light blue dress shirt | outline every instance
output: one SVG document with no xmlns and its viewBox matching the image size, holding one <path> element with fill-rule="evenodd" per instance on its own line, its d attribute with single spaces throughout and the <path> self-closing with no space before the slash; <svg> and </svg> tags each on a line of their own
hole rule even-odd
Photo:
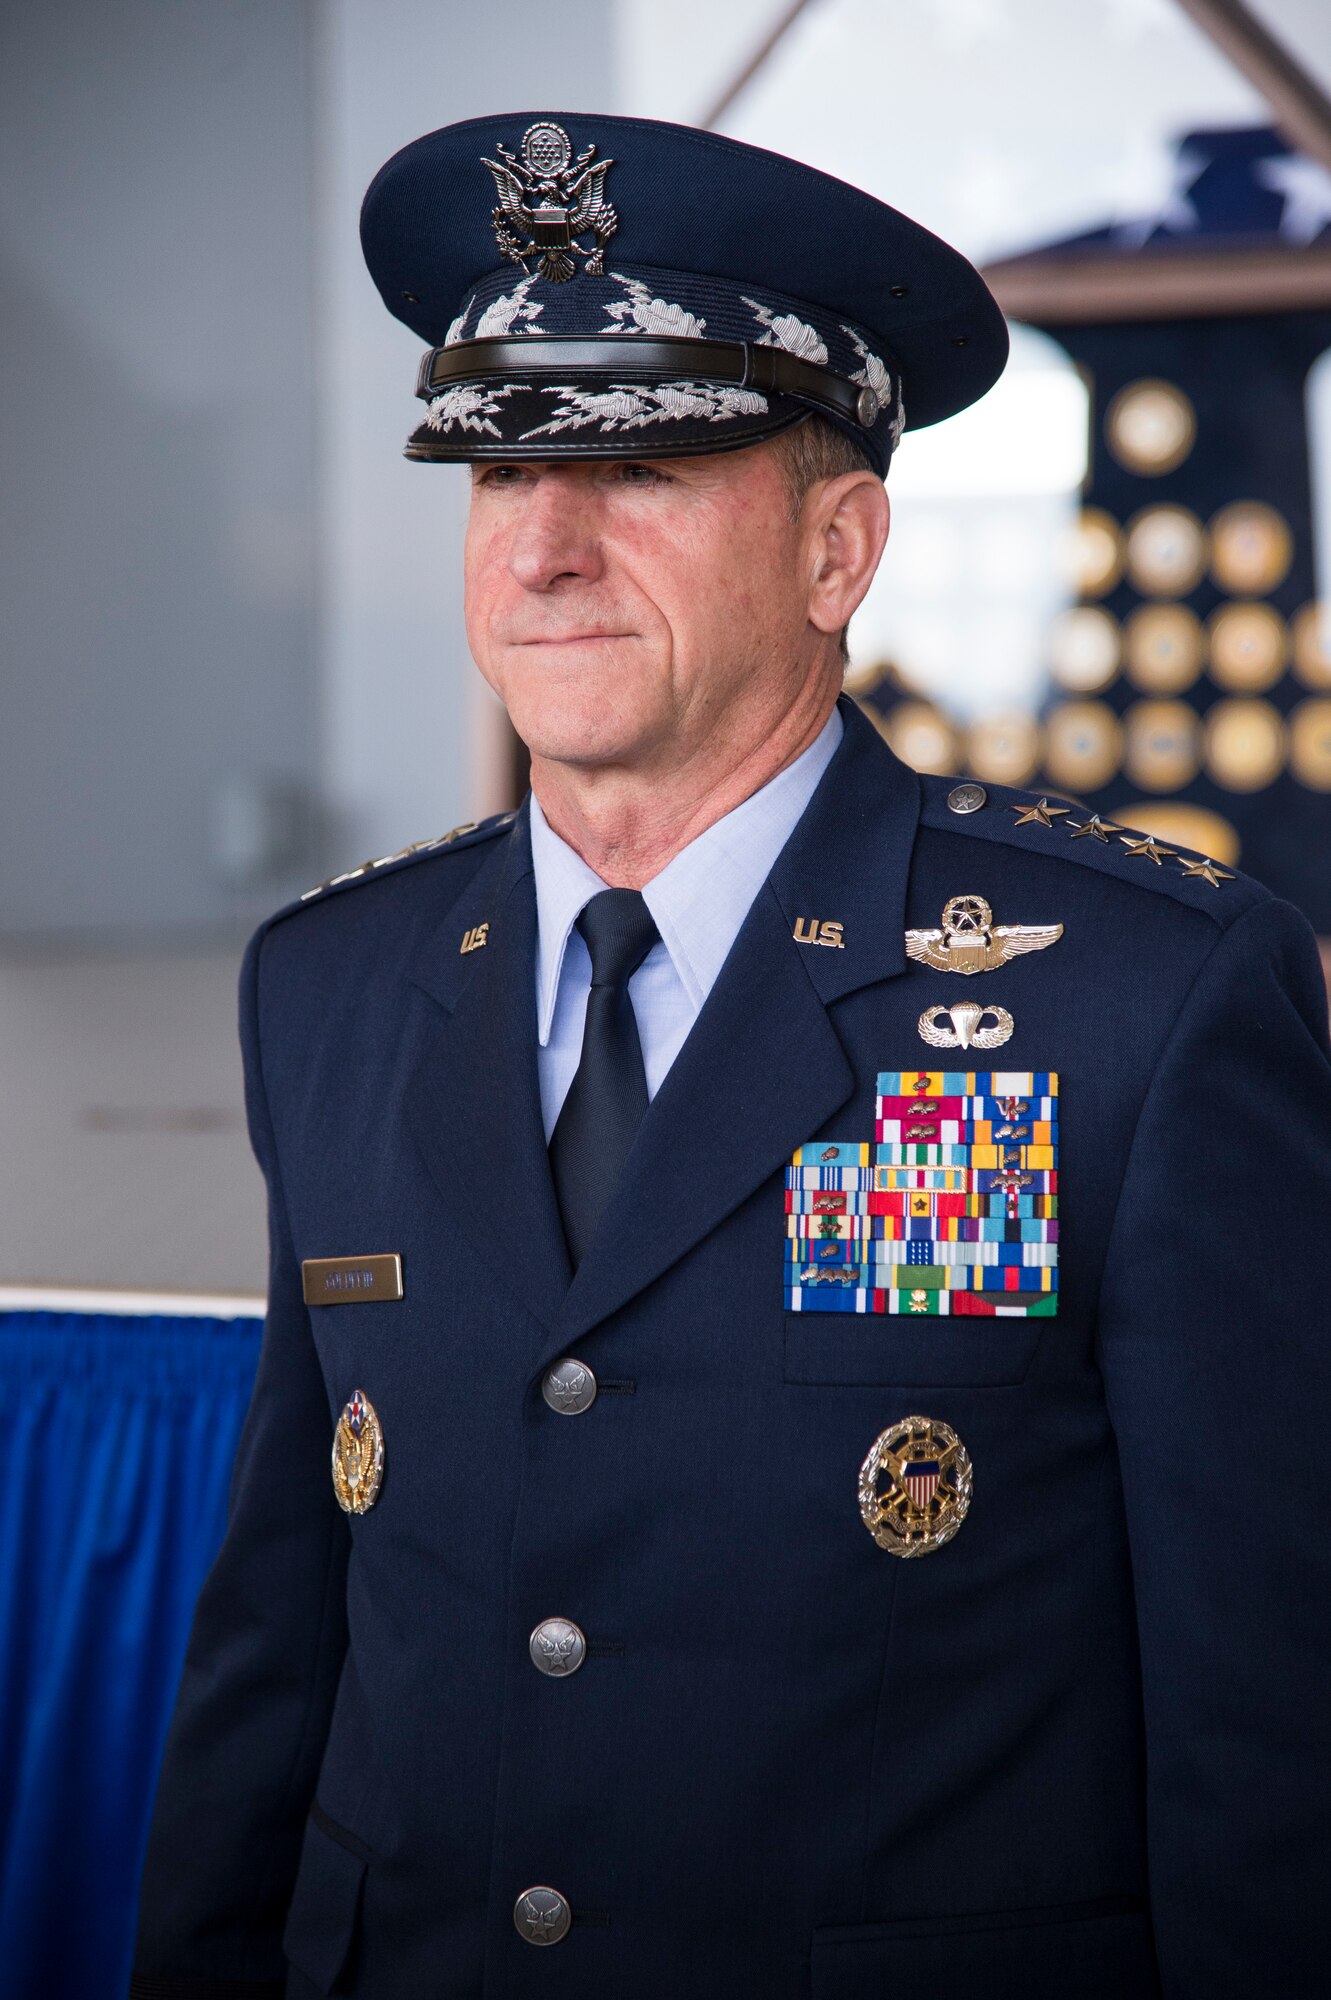
<svg viewBox="0 0 1331 2000">
<path fill-rule="evenodd" d="M 836 708 L 813 743 L 773 779 L 685 846 L 641 892 L 661 935 L 628 987 L 641 1042 L 649 1099 L 655 1096 L 702 1008 L 757 893 L 808 804 L 841 739 L 844 725 Z M 537 965 L 538 1066 L 544 1128 L 548 1141 L 579 1062 L 591 972 L 590 956 L 574 922 L 590 899 L 608 886 L 551 827 L 533 796 L 530 819 L 538 921 Z"/>
</svg>

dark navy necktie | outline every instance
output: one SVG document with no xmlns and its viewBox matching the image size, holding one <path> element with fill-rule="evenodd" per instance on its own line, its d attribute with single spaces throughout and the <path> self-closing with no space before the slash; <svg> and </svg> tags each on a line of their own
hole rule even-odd
<svg viewBox="0 0 1331 2000">
<path fill-rule="evenodd" d="M 614 1191 L 648 1102 L 642 1051 L 628 986 L 660 935 L 641 894 L 634 890 L 610 889 L 595 895 L 576 922 L 591 957 L 592 971 L 580 1061 L 550 1139 L 549 1154 L 568 1246 L 575 1269 L 579 1264 Z"/>
</svg>

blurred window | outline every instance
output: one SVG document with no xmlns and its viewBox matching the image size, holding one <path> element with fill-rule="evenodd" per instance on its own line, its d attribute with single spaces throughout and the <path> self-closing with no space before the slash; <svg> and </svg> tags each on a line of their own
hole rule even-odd
<svg viewBox="0 0 1331 2000">
<path fill-rule="evenodd" d="M 1036 711 L 1045 693 L 1049 627 L 1075 593 L 1069 558 L 1088 453 L 1089 400 L 1085 383 L 1062 347 L 1044 334 L 1017 325 L 1008 369 L 993 390 L 969 411 L 903 438 L 887 483 L 893 506 L 892 532 L 880 570 L 851 627 L 851 689 L 867 692 L 886 663 L 906 691 L 936 704 L 960 725 L 1013 710 Z"/>
</svg>

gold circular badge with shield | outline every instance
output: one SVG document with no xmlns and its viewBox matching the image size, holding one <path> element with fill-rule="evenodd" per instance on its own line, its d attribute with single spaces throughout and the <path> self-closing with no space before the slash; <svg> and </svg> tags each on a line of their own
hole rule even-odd
<svg viewBox="0 0 1331 2000">
<path fill-rule="evenodd" d="M 1295 778 L 1308 788 L 1322 792 L 1331 791 L 1331 698 L 1311 697 L 1299 704 L 1289 719 L 1290 739 L 1290 766 Z"/>
<path fill-rule="evenodd" d="M 346 1513 L 363 1514 L 373 1506 L 379 1494 L 384 1468 L 384 1437 L 376 1412 L 361 1390 L 357 1389 L 344 1407 L 336 1428 L 332 1454 L 332 1474 L 336 1497 Z"/>
<path fill-rule="evenodd" d="M 1192 686 L 1201 674 L 1204 656 L 1202 624 L 1191 610 L 1180 604 L 1162 603 L 1142 606 L 1132 613 L 1125 626 L 1127 676 L 1138 688 L 1153 694 L 1175 694 Z"/>
<path fill-rule="evenodd" d="M 1087 701 L 1056 704 L 1046 719 L 1045 768 L 1053 785 L 1076 796 L 1099 789 L 1112 779 L 1122 762 L 1123 730 L 1116 713 L 1104 702 Z"/>
<path fill-rule="evenodd" d="M 1298 678 L 1306 685 L 1315 689 L 1331 689 L 1331 603 L 1313 600 L 1297 613 L 1292 623 L 1294 670 Z"/>
<path fill-rule="evenodd" d="M 1283 767 L 1286 749 L 1286 727 L 1282 716 L 1274 706 L 1262 700 L 1232 698 L 1219 701 L 1208 711 L 1205 720 L 1205 762 L 1209 775 L 1225 789 L 1243 793 L 1261 790 L 1273 783 Z"/>
<path fill-rule="evenodd" d="M 1019 786 L 1026 783 L 1038 767 L 1041 745 L 1041 732 L 1035 717 L 1020 711 L 1010 711 L 972 723 L 966 735 L 966 759 L 970 772 L 977 778 L 987 782 Z"/>
<path fill-rule="evenodd" d="M 1214 517 L 1210 525 L 1212 574 L 1220 587 L 1236 595 L 1260 596 L 1278 587 L 1289 571 L 1293 557 L 1293 537 L 1285 520 L 1274 508 L 1257 501 L 1239 501 L 1222 508 Z"/>
<path fill-rule="evenodd" d="M 1127 564 L 1130 581 L 1143 595 L 1166 598 L 1184 596 L 1197 586 L 1205 572 L 1207 553 L 1206 533 L 1198 517 L 1185 507 L 1161 504 L 1142 511 L 1129 526 L 1127 538 Z"/>
<path fill-rule="evenodd" d="M 900 759 L 917 771 L 934 774 L 947 774 L 956 770 L 961 755 L 956 733 L 943 713 L 933 703 L 912 700 L 899 702 L 888 714 L 884 733 L 891 748 Z"/>
<path fill-rule="evenodd" d="M 910 1416 L 884 1430 L 875 1440 L 859 1472 L 858 1493 L 862 1521 L 879 1546 L 902 1558 L 929 1554 L 953 1538 L 969 1510 L 972 1488 L 972 1470 L 968 1452 L 949 1425 L 926 1416 Z"/>
<path fill-rule="evenodd" d="M 1264 691 L 1282 677 L 1288 655 L 1289 639 L 1283 619 L 1267 605 L 1259 602 L 1243 601 L 1222 605 L 1209 621 L 1211 676 L 1219 686 L 1229 690 L 1248 693 Z"/>
<path fill-rule="evenodd" d="M 1125 763 L 1128 777 L 1137 786 L 1152 792 L 1165 792 L 1180 789 L 1196 775 L 1199 763 L 1199 722 L 1195 711 L 1185 702 L 1163 699 L 1140 701 L 1129 708 L 1124 717 L 1127 747 Z"/>
<path fill-rule="evenodd" d="M 1124 561 L 1123 537 L 1117 522 L 1104 510 L 1090 507 L 1084 509 L 1071 529 L 1066 546 L 1066 566 L 1070 582 L 1078 594 L 1085 597 L 1102 597 L 1121 579 Z"/>
<path fill-rule="evenodd" d="M 1144 378 L 1124 387 L 1112 400 L 1105 417 L 1106 438 L 1115 457 L 1127 470 L 1149 477 L 1162 475 L 1180 466 L 1191 451 L 1196 437 L 1196 415 L 1191 401 L 1179 387 L 1161 378 Z"/>
<path fill-rule="evenodd" d="M 1078 606 L 1063 612 L 1055 621 L 1050 633 L 1049 656 L 1053 676 L 1060 686 L 1072 692 L 1084 693 L 1098 691 L 1112 681 L 1118 669 L 1121 653 L 1119 626 L 1109 613 L 1098 607 Z"/>
</svg>

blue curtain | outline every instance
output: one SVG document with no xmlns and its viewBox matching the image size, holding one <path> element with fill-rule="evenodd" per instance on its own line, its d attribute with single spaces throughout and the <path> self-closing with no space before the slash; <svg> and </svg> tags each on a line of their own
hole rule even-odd
<svg viewBox="0 0 1331 2000">
<path fill-rule="evenodd" d="M 257 1366 L 261 1321 L 26 1312 L 0 1314 L 0 1842 L 0 1983 L 7 2000 L 117 2000 L 127 1987 L 140 1871 L 162 1750 L 197 1592 L 222 1536 L 231 1466 Z"/>
</svg>

